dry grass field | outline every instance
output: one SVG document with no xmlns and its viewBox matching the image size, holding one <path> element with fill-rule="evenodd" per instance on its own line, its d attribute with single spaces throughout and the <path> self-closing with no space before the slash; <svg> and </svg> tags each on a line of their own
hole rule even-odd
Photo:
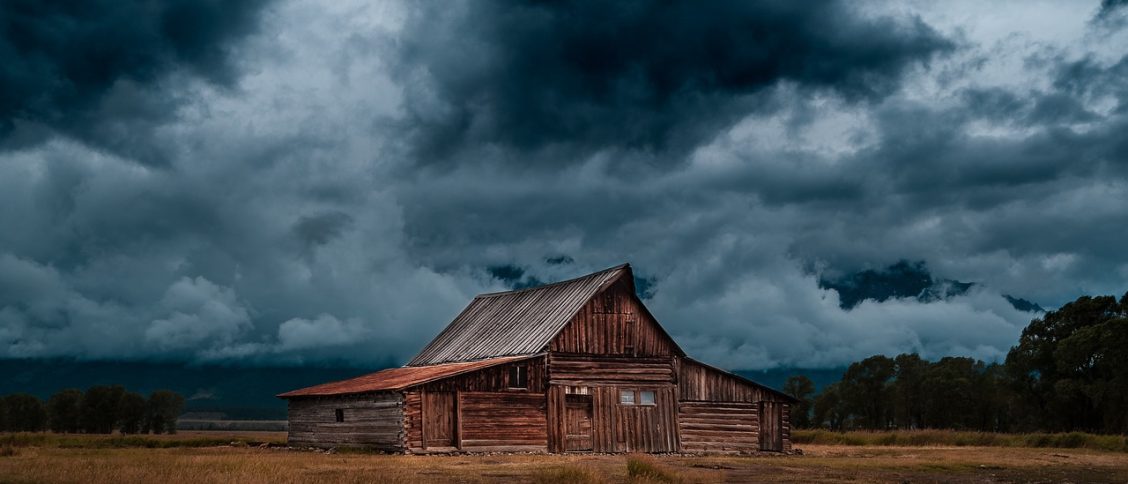
<svg viewBox="0 0 1128 484">
<path fill-rule="evenodd" d="M 1128 453 L 1088 449 L 952 446 L 889 446 L 800 444 L 805 455 L 737 457 L 718 456 L 524 455 L 401 456 L 358 453 L 329 453 L 288 449 L 278 446 L 285 438 L 279 433 L 186 432 L 175 436 L 145 437 L 158 443 L 137 448 L 138 441 L 113 441 L 121 437 L 75 436 L 0 436 L 0 482 L 212 482 L 275 483 L 298 482 L 565 482 L 576 483 L 661 482 L 1128 482 Z"/>
</svg>

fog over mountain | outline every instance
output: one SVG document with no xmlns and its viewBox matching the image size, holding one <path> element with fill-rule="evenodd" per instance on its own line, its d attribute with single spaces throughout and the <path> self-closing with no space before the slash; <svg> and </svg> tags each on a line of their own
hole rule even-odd
<svg viewBox="0 0 1128 484">
<path fill-rule="evenodd" d="M 383 2 L 281 0 L 242 2 L 160 0 L 135 4 L 48 1 L 0 3 L 0 357 L 156 361 L 172 364 L 379 366 L 406 361 L 478 293 L 537 285 L 630 261 L 648 306 L 689 354 L 731 369 L 833 368 L 873 354 L 965 355 L 992 361 L 1004 356 L 1029 320 L 1082 294 L 1124 294 L 1128 278 L 1128 9 L 1119 2 L 661 2 Z M 897 272 L 923 278 L 902 286 L 888 277 Z"/>
</svg>

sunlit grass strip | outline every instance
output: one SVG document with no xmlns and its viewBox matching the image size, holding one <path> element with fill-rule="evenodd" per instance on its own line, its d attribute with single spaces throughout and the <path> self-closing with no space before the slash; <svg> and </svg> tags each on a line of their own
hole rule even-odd
<svg viewBox="0 0 1128 484">
<path fill-rule="evenodd" d="M 1019 434 L 942 430 L 857 431 L 839 432 L 824 430 L 794 430 L 790 433 L 793 444 L 847 445 L 852 446 L 973 446 L 1000 447 L 1065 448 L 1079 448 L 1110 451 L 1128 452 L 1128 437 L 1121 435 L 1101 435 L 1078 432 L 1062 433 L 1029 433 Z"/>
</svg>

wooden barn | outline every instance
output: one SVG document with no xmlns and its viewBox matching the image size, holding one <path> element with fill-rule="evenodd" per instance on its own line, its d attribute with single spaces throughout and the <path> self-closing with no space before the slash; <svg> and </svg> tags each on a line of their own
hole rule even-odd
<svg viewBox="0 0 1128 484">
<path fill-rule="evenodd" d="M 479 295 L 436 337 L 405 366 L 280 394 L 288 403 L 290 445 L 328 446 L 360 446 L 407 453 L 470 451 L 604 452 L 789 452 L 789 396 L 739 376 L 688 358 L 637 297 L 630 265 L 622 265 L 578 278 L 528 289 Z"/>
</svg>

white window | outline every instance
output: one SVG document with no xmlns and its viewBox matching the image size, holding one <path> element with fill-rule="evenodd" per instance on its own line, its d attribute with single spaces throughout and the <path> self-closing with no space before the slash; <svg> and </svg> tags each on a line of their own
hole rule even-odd
<svg viewBox="0 0 1128 484">
<path fill-rule="evenodd" d="M 639 392 L 639 396 L 638 403 L 641 405 L 656 405 L 655 395 L 655 391 L 648 391 L 644 390 Z"/>
<path fill-rule="evenodd" d="M 620 390 L 620 403 L 623 405 L 635 405 L 635 394 L 634 390 Z"/>
</svg>

